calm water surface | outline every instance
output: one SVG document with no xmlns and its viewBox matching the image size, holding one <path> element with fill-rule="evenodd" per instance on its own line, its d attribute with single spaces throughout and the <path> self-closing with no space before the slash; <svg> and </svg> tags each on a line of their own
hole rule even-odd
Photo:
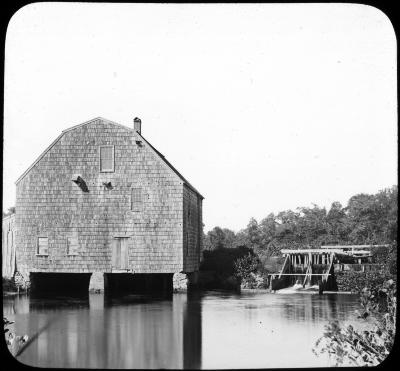
<svg viewBox="0 0 400 371">
<path fill-rule="evenodd" d="M 42 367 L 117 368 L 256 368 L 330 366 L 327 357 L 316 357 L 311 350 L 316 340 L 322 335 L 324 327 L 329 321 L 335 319 L 360 327 L 364 324 L 356 318 L 354 311 L 359 308 L 359 300 L 357 295 L 333 294 L 316 295 L 306 294 L 280 294 L 249 292 L 238 294 L 215 292 L 175 294 L 168 298 L 145 298 L 130 296 L 108 299 L 101 294 L 90 294 L 88 298 L 80 299 L 62 298 L 47 300 L 30 298 L 26 296 L 4 298 L 4 315 L 15 322 L 14 331 L 21 335 L 26 334 L 31 337 L 39 332 L 39 336 L 17 358 L 21 363 Z"/>
</svg>

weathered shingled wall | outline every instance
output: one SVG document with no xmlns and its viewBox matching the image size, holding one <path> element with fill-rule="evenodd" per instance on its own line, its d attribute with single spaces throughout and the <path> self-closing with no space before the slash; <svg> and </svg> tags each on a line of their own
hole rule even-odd
<svg viewBox="0 0 400 371">
<path fill-rule="evenodd" d="M 114 236 L 129 236 L 129 266 L 136 273 L 170 273 L 183 271 L 183 181 L 165 165 L 144 142 L 140 147 L 135 142 L 138 137 L 134 131 L 101 119 L 97 119 L 90 123 L 67 131 L 40 160 L 17 184 L 17 194 L 16 207 L 18 215 L 16 220 L 18 253 L 18 267 L 22 273 L 30 271 L 69 272 L 91 272 L 96 271 L 111 272 L 111 249 Z M 115 145 L 115 172 L 101 173 L 99 169 L 99 145 Z M 144 195 L 143 211 L 139 212 L 130 211 L 131 191 L 135 187 L 141 187 Z M 49 249 L 48 256 L 36 256 L 37 237 L 48 237 Z M 79 246 L 79 254 L 75 256 L 67 256 L 67 236 L 76 240 Z M 87 186 L 89 192 L 83 192 L 80 187 L 71 180 L 74 174 L 80 174 Z M 106 190 L 102 182 L 111 182 L 113 190 Z M 190 253 L 190 264 L 193 264 L 193 253 Z"/>
<path fill-rule="evenodd" d="M 183 193 L 183 209 L 184 211 L 183 226 L 184 264 L 184 271 L 187 272 L 199 271 L 200 252 L 202 249 L 202 200 L 197 194 L 186 186 L 184 186 Z"/>
</svg>

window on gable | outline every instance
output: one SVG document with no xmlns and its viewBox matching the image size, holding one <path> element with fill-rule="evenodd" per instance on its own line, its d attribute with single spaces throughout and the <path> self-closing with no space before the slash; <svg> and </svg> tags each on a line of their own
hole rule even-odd
<svg viewBox="0 0 400 371">
<path fill-rule="evenodd" d="M 67 238 L 67 255 L 78 255 L 78 243 L 77 239 L 73 238 Z"/>
<path fill-rule="evenodd" d="M 48 238 L 46 237 L 38 237 L 37 246 L 37 255 L 48 255 Z"/>
<path fill-rule="evenodd" d="M 143 203 L 142 188 L 136 187 L 138 188 L 132 188 L 131 191 L 131 210 L 134 211 L 142 211 Z"/>
<path fill-rule="evenodd" d="M 100 146 L 100 171 L 103 172 L 113 172 L 114 170 L 114 146 L 112 145 L 108 145 L 104 146 Z"/>
</svg>

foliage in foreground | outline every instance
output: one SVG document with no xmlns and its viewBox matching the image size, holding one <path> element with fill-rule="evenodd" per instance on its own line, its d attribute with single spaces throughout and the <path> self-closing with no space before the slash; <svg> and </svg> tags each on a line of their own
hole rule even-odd
<svg viewBox="0 0 400 371">
<path fill-rule="evenodd" d="M 26 343 L 28 339 L 28 335 L 20 336 L 19 336 L 10 331 L 9 326 L 14 323 L 14 321 L 10 321 L 5 317 L 3 317 L 4 333 L 4 334 L 6 338 L 6 343 L 9 350 L 13 356 L 17 356 L 20 350 Z"/>
<path fill-rule="evenodd" d="M 383 362 L 393 347 L 396 327 L 396 310 L 397 306 L 396 297 L 396 283 L 392 280 L 388 280 L 384 284 L 377 288 L 373 289 L 365 288 L 361 294 L 361 304 L 363 309 L 363 313 L 358 313 L 358 317 L 365 319 L 371 316 L 374 320 L 374 324 L 372 329 L 362 331 L 356 330 L 353 326 L 341 327 L 338 321 L 333 322 L 326 326 L 324 335 L 318 339 L 313 350 L 316 355 L 327 353 L 334 362 L 336 366 L 347 364 L 352 364 L 358 366 L 374 366 Z"/>
</svg>

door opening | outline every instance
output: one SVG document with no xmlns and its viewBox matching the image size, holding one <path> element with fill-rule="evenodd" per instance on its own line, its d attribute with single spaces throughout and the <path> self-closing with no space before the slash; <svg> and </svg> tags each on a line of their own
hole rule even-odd
<svg viewBox="0 0 400 371">
<path fill-rule="evenodd" d="M 125 270 L 129 269 L 129 257 L 128 242 L 129 238 L 123 237 L 117 237 L 119 238 L 114 238 L 113 242 L 112 251 L 112 269 L 121 270 Z"/>
</svg>

